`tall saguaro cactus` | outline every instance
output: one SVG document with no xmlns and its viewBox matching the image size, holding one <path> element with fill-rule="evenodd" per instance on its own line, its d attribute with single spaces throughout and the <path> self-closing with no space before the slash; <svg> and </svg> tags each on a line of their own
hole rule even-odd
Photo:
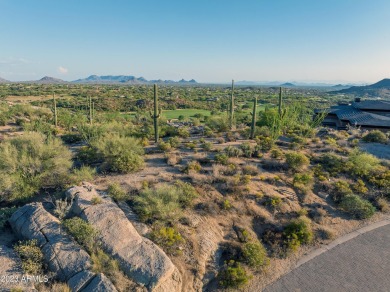
<svg viewBox="0 0 390 292">
<path fill-rule="evenodd" d="M 53 99 L 54 115 L 54 122 L 56 129 L 58 125 L 58 121 L 57 108 L 55 96 L 53 91 Z"/>
<path fill-rule="evenodd" d="M 92 103 L 92 98 L 93 97 L 89 96 L 89 121 L 91 126 L 93 123 L 93 119 L 92 114 L 93 116 Z"/>
<path fill-rule="evenodd" d="M 257 102 L 257 96 L 254 97 L 253 112 L 250 114 L 252 115 L 251 130 L 250 135 L 250 139 L 252 139 L 254 138 L 256 123 L 257 116 L 256 118 Z"/>
<path fill-rule="evenodd" d="M 229 122 L 231 130 L 233 128 L 234 120 L 234 80 L 232 80 L 231 94 L 230 103 L 230 107 Z"/>
<path fill-rule="evenodd" d="M 278 107 L 279 117 L 283 116 L 282 115 L 282 87 L 280 87 L 279 96 L 279 100 Z"/>
<path fill-rule="evenodd" d="M 158 104 L 158 99 L 157 84 L 154 84 L 154 111 L 153 115 L 150 111 L 150 116 L 153 118 L 154 124 L 155 143 L 157 143 L 159 139 L 158 118 L 159 119 L 161 115 L 161 109 L 159 109 Z"/>
</svg>

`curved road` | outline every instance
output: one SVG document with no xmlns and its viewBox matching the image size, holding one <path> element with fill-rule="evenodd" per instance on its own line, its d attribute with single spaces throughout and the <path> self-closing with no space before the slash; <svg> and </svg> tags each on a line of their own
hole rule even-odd
<svg viewBox="0 0 390 292">
<path fill-rule="evenodd" d="M 346 236 L 342 243 L 335 243 L 329 250 L 326 248 L 314 253 L 305 260 L 296 268 L 263 290 L 266 292 L 314 292 L 321 291 L 332 292 L 351 291 L 355 292 L 360 291 L 364 292 L 385 291 L 390 291 L 390 224 L 368 231 L 363 228 L 363 232 L 356 231 L 354 236 Z"/>
</svg>

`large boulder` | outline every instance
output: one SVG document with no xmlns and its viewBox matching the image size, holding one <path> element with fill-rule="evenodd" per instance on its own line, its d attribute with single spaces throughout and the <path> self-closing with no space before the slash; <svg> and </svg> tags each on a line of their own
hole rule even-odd
<svg viewBox="0 0 390 292">
<path fill-rule="evenodd" d="M 68 197 L 73 198 L 73 205 L 71 210 L 75 215 L 79 216 L 94 226 L 99 232 L 99 239 L 102 244 L 103 249 L 117 259 L 121 267 L 126 274 L 136 282 L 145 286 L 151 291 L 168 292 L 181 291 L 182 283 L 181 275 L 172 262 L 162 249 L 149 240 L 139 235 L 136 230 L 120 208 L 108 197 L 101 197 L 92 186 L 88 184 L 71 188 L 67 192 Z M 92 203 L 93 198 L 100 197 L 102 202 L 97 204 Z"/>
<path fill-rule="evenodd" d="M 20 238 L 30 240 L 36 239 L 41 250 L 44 256 L 44 260 L 47 264 L 49 269 L 55 274 L 56 278 L 62 281 L 67 281 L 74 292 L 82 291 L 95 282 L 98 283 L 94 287 L 103 287 L 102 280 L 108 291 L 117 291 L 111 282 L 106 278 L 88 271 L 91 267 L 91 260 L 89 255 L 62 230 L 60 221 L 46 210 L 41 203 L 31 203 L 20 208 L 10 217 L 9 222 L 16 235 Z"/>
</svg>

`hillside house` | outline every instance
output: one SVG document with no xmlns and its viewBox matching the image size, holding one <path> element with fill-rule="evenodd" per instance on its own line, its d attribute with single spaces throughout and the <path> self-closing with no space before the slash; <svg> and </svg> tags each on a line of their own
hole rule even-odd
<svg viewBox="0 0 390 292">
<path fill-rule="evenodd" d="M 366 129 L 375 129 L 390 130 L 390 100 L 361 100 L 360 98 L 356 98 L 354 102 L 350 103 L 343 103 L 325 110 L 316 110 L 315 115 L 326 113 L 326 117 L 323 121 L 323 125 L 338 129 L 346 129 L 347 125 L 357 126 Z"/>
</svg>

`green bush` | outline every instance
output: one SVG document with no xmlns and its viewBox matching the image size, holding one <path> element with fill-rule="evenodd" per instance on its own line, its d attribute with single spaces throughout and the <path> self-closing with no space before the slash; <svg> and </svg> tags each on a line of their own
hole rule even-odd
<svg viewBox="0 0 390 292">
<path fill-rule="evenodd" d="M 218 132 L 224 132 L 228 130 L 229 128 L 229 124 L 227 116 L 212 116 L 207 120 L 206 125 L 212 130 Z"/>
<path fill-rule="evenodd" d="M 229 157 L 224 153 L 219 153 L 215 155 L 215 158 L 214 158 L 216 162 L 223 165 L 227 165 Z"/>
<path fill-rule="evenodd" d="M 256 136 L 256 141 L 259 147 L 259 150 L 266 152 L 270 150 L 274 147 L 274 140 L 270 137 L 262 136 L 258 136 L 257 138 Z"/>
<path fill-rule="evenodd" d="M 63 224 L 68 231 L 74 238 L 76 241 L 90 252 L 94 251 L 96 248 L 96 241 L 98 233 L 92 225 L 77 217 L 76 217 L 63 221 Z"/>
<path fill-rule="evenodd" d="M 25 273 L 36 275 L 41 274 L 43 269 L 43 254 L 37 244 L 37 240 L 26 241 L 20 242 L 14 246 L 14 251 L 18 254 L 20 258 L 22 263 L 22 267 Z"/>
<path fill-rule="evenodd" d="M 130 197 L 126 191 L 124 191 L 122 187 L 117 183 L 113 183 L 109 185 L 107 191 L 110 197 L 117 201 L 125 201 L 129 199 Z"/>
<path fill-rule="evenodd" d="M 177 137 L 171 137 L 168 139 L 168 143 L 172 146 L 170 147 L 177 148 L 180 144 L 181 143 L 179 138 Z"/>
<path fill-rule="evenodd" d="M 375 130 L 371 131 L 361 139 L 365 142 L 370 142 L 385 143 L 389 140 L 388 139 L 384 133 L 378 130 Z"/>
<path fill-rule="evenodd" d="M 172 150 L 172 147 L 170 143 L 168 142 L 160 141 L 158 144 L 158 148 L 163 151 L 166 152 L 168 152 Z"/>
<path fill-rule="evenodd" d="M 244 142 L 244 143 L 240 145 L 240 148 L 244 156 L 248 158 L 252 157 L 253 153 L 254 155 L 254 150 L 250 143 L 248 142 Z"/>
<path fill-rule="evenodd" d="M 239 262 L 235 262 L 234 260 L 230 260 L 229 262 L 226 262 L 224 267 L 222 271 L 218 274 L 219 282 L 220 285 L 225 288 L 240 288 L 247 284 L 251 276 L 247 274 L 247 271 L 243 268 Z"/>
<path fill-rule="evenodd" d="M 198 197 L 198 193 L 194 187 L 189 183 L 187 183 L 179 180 L 175 182 L 175 185 L 176 189 L 180 192 L 179 201 L 180 205 L 181 203 L 182 208 L 185 208 L 191 206 L 194 199 Z"/>
<path fill-rule="evenodd" d="M 4 230 L 5 225 L 8 220 L 17 209 L 16 207 L 5 207 L 0 209 L 0 232 L 3 228 Z"/>
<path fill-rule="evenodd" d="M 349 183 L 348 183 L 344 181 L 338 181 L 334 183 L 333 184 L 333 191 L 331 195 L 333 200 L 337 203 L 340 203 L 343 198 L 347 196 L 352 195 L 353 193 L 350 187 Z"/>
<path fill-rule="evenodd" d="M 354 175 L 361 177 L 369 177 L 370 173 L 377 168 L 380 164 L 380 160 L 374 156 L 368 153 L 362 152 L 356 149 L 352 151 L 349 155 L 348 160 L 346 166 L 349 171 Z"/>
<path fill-rule="evenodd" d="M 339 156 L 335 154 L 331 153 L 326 153 L 317 158 L 316 161 L 317 162 L 321 165 L 324 170 L 328 172 L 333 176 L 334 176 L 344 171 L 345 165 L 345 161 Z"/>
<path fill-rule="evenodd" d="M 199 172 L 203 169 L 202 168 L 199 162 L 195 160 L 194 160 L 187 162 L 187 165 L 184 170 L 185 173 L 196 172 L 198 173 Z"/>
<path fill-rule="evenodd" d="M 174 228 L 170 227 L 161 227 L 153 231 L 150 235 L 151 240 L 155 242 L 158 245 L 162 247 L 165 252 L 172 255 L 177 254 L 180 250 L 180 246 L 185 242 L 183 238 L 179 232 Z"/>
<path fill-rule="evenodd" d="M 224 151 L 227 155 L 229 157 L 237 157 L 242 156 L 243 153 L 242 150 L 233 146 L 229 146 L 225 148 Z"/>
<path fill-rule="evenodd" d="M 41 188 L 55 188 L 65 186 L 69 180 L 69 171 L 72 165 L 72 154 L 62 143 L 60 139 L 54 138 L 47 139 L 42 133 L 31 132 L 18 137 L 6 140 L 0 144 L 0 200 L 6 200 L 10 201 L 27 199 L 38 193 Z"/>
<path fill-rule="evenodd" d="M 104 165 L 109 171 L 121 173 L 128 173 L 135 172 L 139 170 L 144 167 L 144 160 L 143 156 L 144 152 L 141 141 L 132 137 L 122 137 L 118 135 L 108 135 L 91 144 L 96 149 L 98 154 L 104 159 Z"/>
<path fill-rule="evenodd" d="M 271 158 L 279 159 L 283 157 L 283 152 L 278 148 L 274 148 L 272 149 L 271 150 Z"/>
<path fill-rule="evenodd" d="M 339 207 L 345 211 L 345 212 L 349 213 L 354 217 L 358 219 L 366 219 L 372 216 L 375 212 L 375 207 L 368 201 L 360 198 L 359 196 L 352 194 L 353 195 L 348 195 L 343 198 L 340 203 Z"/>
<path fill-rule="evenodd" d="M 188 184 L 176 182 L 176 185 L 163 184 L 153 189 L 147 188 L 141 191 L 139 195 L 134 197 L 135 210 L 140 217 L 141 220 L 146 221 L 153 221 L 157 220 L 166 221 L 174 221 L 182 214 L 182 206 L 185 206 L 191 203 L 191 201 L 194 196 L 193 191 Z"/>
<path fill-rule="evenodd" d="M 301 217 L 294 220 L 285 227 L 283 233 L 287 247 L 292 250 L 296 250 L 301 244 L 307 244 L 311 242 L 313 238 L 313 234 L 310 225 L 309 219 L 305 217 Z"/>
<path fill-rule="evenodd" d="M 263 245 L 261 243 L 257 242 L 256 243 L 248 242 L 243 245 L 242 249 L 242 253 L 243 261 L 249 266 L 253 268 L 259 268 L 268 264 L 269 260 L 267 256 L 267 252 Z"/>
<path fill-rule="evenodd" d="M 307 157 L 302 153 L 292 152 L 290 152 L 285 154 L 286 158 L 286 162 L 289 168 L 293 170 L 294 171 L 301 171 L 305 168 L 310 164 L 310 161 L 308 157 Z"/>
</svg>

